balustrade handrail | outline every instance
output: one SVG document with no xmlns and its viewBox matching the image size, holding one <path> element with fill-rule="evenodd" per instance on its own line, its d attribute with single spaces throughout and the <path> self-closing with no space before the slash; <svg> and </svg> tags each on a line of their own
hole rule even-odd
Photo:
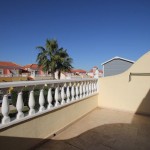
<svg viewBox="0 0 150 150">
<path fill-rule="evenodd" d="M 45 113 L 52 110 L 57 109 L 66 105 L 68 105 L 75 102 L 83 99 L 97 93 L 98 91 L 98 79 L 84 78 L 83 79 L 53 80 L 30 81 L 20 81 L 14 82 L 0 83 L 0 88 L 3 92 L 3 97 L 1 110 L 2 114 L 2 120 L 1 118 L 0 128 L 11 125 L 11 124 L 19 122 L 33 117 L 42 114 L 40 113 Z M 9 100 L 8 98 L 9 92 L 8 88 L 12 87 L 17 90 L 16 108 L 17 112 L 16 118 L 12 120 L 9 115 Z M 26 106 L 29 108 L 28 115 L 25 115 L 23 112 L 24 105 L 23 96 L 24 87 L 31 87 L 29 88 L 28 89 L 28 103 Z M 35 99 L 34 91 L 36 86 L 39 91 L 38 95 L 38 99 Z M 35 103 L 37 103 L 38 102 L 39 107 L 35 109 Z M 45 90 L 47 96 L 45 98 L 44 91 Z M 47 87 L 47 90 L 44 88 Z"/>
<path fill-rule="evenodd" d="M 47 80 L 33 81 L 22 81 L 8 82 L 4 82 L 0 83 L 0 89 L 2 88 L 15 87 L 30 86 L 42 85 L 47 84 L 55 84 L 64 83 L 75 82 L 90 81 L 94 81 L 95 79 L 95 81 L 98 79 L 90 78 L 84 78 L 80 79 L 68 79 L 54 80 Z"/>
</svg>

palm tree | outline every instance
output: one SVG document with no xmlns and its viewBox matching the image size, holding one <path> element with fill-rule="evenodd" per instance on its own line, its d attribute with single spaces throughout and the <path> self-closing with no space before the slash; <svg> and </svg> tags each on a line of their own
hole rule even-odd
<svg viewBox="0 0 150 150">
<path fill-rule="evenodd" d="M 69 71 L 73 68 L 71 64 L 72 62 L 72 58 L 70 58 L 67 52 L 67 50 L 64 50 L 62 47 L 60 50 L 59 48 L 59 52 L 55 55 L 57 55 L 57 65 L 58 77 L 60 80 L 61 72 L 71 72 Z"/>
<path fill-rule="evenodd" d="M 38 65 L 42 67 L 44 72 L 47 72 L 52 74 L 53 80 L 55 77 L 55 72 L 58 71 L 58 75 L 60 79 L 60 75 L 62 71 L 69 71 L 72 67 L 71 62 L 72 64 L 72 58 L 70 58 L 67 52 L 67 50 L 62 49 L 64 48 L 59 48 L 58 45 L 57 41 L 52 39 L 53 40 L 46 40 L 45 48 L 41 46 L 39 46 L 36 48 L 40 50 L 40 51 L 37 56 L 37 59 Z"/>
</svg>

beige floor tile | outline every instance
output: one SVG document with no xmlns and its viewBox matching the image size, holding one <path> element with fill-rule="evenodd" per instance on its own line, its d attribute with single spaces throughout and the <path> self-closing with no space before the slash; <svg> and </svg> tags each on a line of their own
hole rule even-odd
<svg viewBox="0 0 150 150">
<path fill-rule="evenodd" d="M 40 147 L 36 150 L 46 150 L 50 149 L 55 150 L 107 150 L 150 150 L 150 117 L 146 117 L 141 115 L 135 115 L 131 113 L 123 112 L 116 111 L 107 109 L 101 109 L 97 108 L 86 116 L 82 118 L 68 127 L 66 129 L 44 144 L 39 146 Z"/>
</svg>

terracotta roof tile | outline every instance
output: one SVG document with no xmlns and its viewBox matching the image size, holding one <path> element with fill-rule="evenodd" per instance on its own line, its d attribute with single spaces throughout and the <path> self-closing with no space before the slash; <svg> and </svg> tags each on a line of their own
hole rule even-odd
<svg viewBox="0 0 150 150">
<path fill-rule="evenodd" d="M 26 65 L 22 68 L 26 69 L 24 68 L 37 69 L 42 69 L 42 67 L 40 67 L 36 64 L 30 64 Z"/>
<path fill-rule="evenodd" d="M 72 69 L 71 72 L 74 73 L 86 73 L 86 71 L 81 69 Z"/>
<path fill-rule="evenodd" d="M 96 66 L 92 67 L 95 68 L 99 68 Z"/>
<path fill-rule="evenodd" d="M 0 67 L 5 68 L 10 68 L 17 69 L 21 69 L 23 67 L 13 62 L 0 61 Z"/>
<path fill-rule="evenodd" d="M 103 73 L 103 71 L 101 70 L 98 71 L 101 73 Z"/>
</svg>

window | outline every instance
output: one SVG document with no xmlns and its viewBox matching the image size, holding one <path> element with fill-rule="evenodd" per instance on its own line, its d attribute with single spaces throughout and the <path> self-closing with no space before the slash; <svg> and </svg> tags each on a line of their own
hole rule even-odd
<svg viewBox="0 0 150 150">
<path fill-rule="evenodd" d="M 3 69 L 0 69 L 0 75 L 3 75 Z"/>
</svg>

